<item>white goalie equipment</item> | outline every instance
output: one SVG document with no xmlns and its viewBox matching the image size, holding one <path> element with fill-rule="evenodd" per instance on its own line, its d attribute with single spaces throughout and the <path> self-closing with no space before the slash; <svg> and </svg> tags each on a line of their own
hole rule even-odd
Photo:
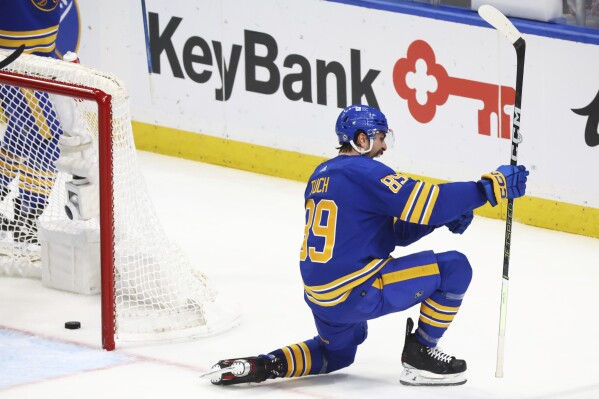
<svg viewBox="0 0 599 399">
<path fill-rule="evenodd" d="M 98 155 L 91 135 L 86 131 L 82 111 L 78 107 L 79 100 L 64 96 L 50 95 L 50 99 L 58 117 L 63 132 L 59 139 L 60 156 L 55 165 L 58 170 L 74 177 L 65 184 L 66 194 L 65 211 L 70 220 L 88 220 L 99 216 Z M 78 63 L 78 59 L 75 53 L 69 52 L 63 57 L 63 61 Z"/>
</svg>

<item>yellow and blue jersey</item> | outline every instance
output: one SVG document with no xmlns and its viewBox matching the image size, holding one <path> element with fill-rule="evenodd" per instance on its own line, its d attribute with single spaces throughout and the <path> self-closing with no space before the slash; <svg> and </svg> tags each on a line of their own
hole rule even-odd
<svg viewBox="0 0 599 399">
<path fill-rule="evenodd" d="M 7 85 L 0 85 L 0 120 L 6 127 L 0 148 L 0 186 L 6 186 L 20 173 L 19 188 L 27 192 L 48 196 L 55 180 L 55 169 L 54 164 L 59 156 L 58 140 L 62 132 L 59 121 L 46 93 Z M 24 140 L 29 143 L 24 146 Z"/>
<path fill-rule="evenodd" d="M 300 266 L 306 297 L 310 306 L 329 307 L 342 303 L 348 298 L 353 288 L 375 278 L 390 260 L 390 253 L 398 246 L 408 245 L 441 226 L 486 203 L 486 197 L 475 182 L 450 183 L 435 185 L 412 179 L 396 172 L 378 161 L 364 156 L 340 155 L 319 165 L 310 178 L 305 193 L 306 222 L 303 242 L 300 253 Z"/>
<path fill-rule="evenodd" d="M 6 85 L 0 85 L 0 124 L 4 125 L 5 129 L 0 148 L 0 187 L 5 187 L 14 179 L 19 177 L 19 189 L 25 201 L 35 197 L 47 197 L 50 193 L 56 176 L 54 163 L 59 156 L 58 139 L 62 131 L 57 117 L 47 93 Z M 13 50 L 24 44 L 26 53 L 42 56 L 57 58 L 56 43 L 61 15 L 60 0 L 0 0 L 0 48 Z M 26 140 L 29 144 L 23 145 Z"/>
<path fill-rule="evenodd" d="M 0 48 L 10 50 L 18 48 L 21 44 L 25 44 L 25 52 L 39 55 L 56 57 L 55 49 L 61 13 L 58 0 L 0 0 Z"/>
</svg>

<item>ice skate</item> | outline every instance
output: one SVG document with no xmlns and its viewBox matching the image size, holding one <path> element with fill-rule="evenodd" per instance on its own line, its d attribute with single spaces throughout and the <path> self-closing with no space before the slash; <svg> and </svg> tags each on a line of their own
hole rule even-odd
<svg viewBox="0 0 599 399">
<path fill-rule="evenodd" d="M 432 385 L 437 386 L 461 385 L 467 381 L 465 373 L 467 367 L 465 361 L 443 353 L 439 348 L 434 348 L 428 347 L 420 343 L 412 331 L 414 324 L 412 320 L 408 318 L 406 329 L 406 335 L 404 348 L 402 354 L 402 362 L 404 369 L 400 377 L 400 383 L 405 385 L 420 386 Z"/>
<path fill-rule="evenodd" d="M 43 212 L 45 207 L 45 204 L 38 207 L 28 208 L 23 207 L 20 197 L 14 200 L 14 221 L 2 215 L 0 215 L 0 230 L 6 232 L 11 232 L 15 243 L 15 247 L 24 250 L 30 245 L 39 245 L 37 221 Z"/>
<path fill-rule="evenodd" d="M 16 228 L 13 233 L 16 242 L 26 244 L 39 244 L 38 239 L 37 219 L 40 217 L 44 210 L 46 204 L 27 207 L 23 206 L 22 202 L 20 198 L 16 198 L 14 201 L 15 223 Z"/>
<path fill-rule="evenodd" d="M 254 382 L 258 383 L 266 380 L 279 377 L 284 374 L 283 364 L 279 358 L 271 356 L 260 355 L 262 356 L 254 357 L 222 360 L 213 366 L 211 371 L 200 376 L 201 377 L 210 377 L 212 384 L 219 385 L 229 385 Z"/>
</svg>

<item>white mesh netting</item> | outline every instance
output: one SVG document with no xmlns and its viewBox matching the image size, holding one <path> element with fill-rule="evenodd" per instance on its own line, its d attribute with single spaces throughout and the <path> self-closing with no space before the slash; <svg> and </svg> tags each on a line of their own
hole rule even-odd
<svg viewBox="0 0 599 399">
<path fill-rule="evenodd" d="M 237 322 L 238 312 L 235 306 L 221 303 L 207 283 L 206 276 L 190 263 L 179 247 L 168 240 L 156 215 L 138 165 L 131 124 L 128 94 L 120 81 L 111 75 L 73 63 L 24 54 L 2 71 L 99 89 L 112 96 L 113 200 L 114 239 L 115 319 L 116 338 L 120 340 L 167 339 L 206 335 L 233 327 Z M 58 141 L 63 129 L 54 106 L 60 98 L 46 93 L 7 85 L 0 85 L 0 275 L 41 277 L 40 245 L 37 239 L 38 227 L 67 232 L 99 230 L 98 218 L 83 221 L 69 220 L 65 211 L 67 196 L 65 186 L 74 176 L 56 170 L 56 162 L 59 157 Z M 86 135 L 92 137 L 92 145 L 88 150 L 97 162 L 98 126 L 98 107 L 94 101 L 68 100 L 73 104 L 74 112 Z M 97 171 L 88 179 L 93 183 L 97 178 Z M 0 50 L 0 60 L 10 53 Z"/>
</svg>

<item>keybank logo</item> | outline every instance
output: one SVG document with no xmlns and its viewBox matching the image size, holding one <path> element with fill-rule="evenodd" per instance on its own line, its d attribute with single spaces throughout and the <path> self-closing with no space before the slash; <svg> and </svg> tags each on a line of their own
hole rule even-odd
<svg viewBox="0 0 599 399">
<path fill-rule="evenodd" d="M 275 37 L 267 33 L 248 29 L 243 29 L 243 43 L 233 43 L 225 55 L 222 42 L 199 36 L 184 37 L 178 30 L 185 20 L 174 15 L 168 20 L 156 13 L 149 12 L 148 17 L 148 32 L 152 72 L 157 74 L 172 73 L 175 78 L 189 79 L 200 85 L 216 80 L 221 86 L 214 91 L 214 98 L 218 101 L 227 101 L 239 90 L 266 95 L 282 92 L 287 99 L 343 108 L 351 104 L 366 104 L 380 109 L 373 85 L 381 71 L 368 68 L 371 58 L 363 57 L 361 50 L 350 48 L 343 61 L 333 60 L 311 59 L 284 46 L 286 53 L 280 55 L 280 48 Z M 458 97 L 471 99 L 471 106 L 463 111 L 465 116 L 478 118 L 478 134 L 510 140 L 512 125 L 510 121 L 515 98 L 515 88 L 450 75 L 438 61 L 431 45 L 424 40 L 414 40 L 404 54 L 399 53 L 392 74 L 393 86 L 398 96 L 407 102 L 408 109 L 415 120 L 424 124 L 431 122 L 440 107 Z M 237 78 L 242 73 L 244 77 L 245 87 L 241 88 Z"/>
<path fill-rule="evenodd" d="M 61 14 L 59 28 L 56 43 L 56 47 L 55 51 L 58 57 L 62 58 L 65 53 L 69 51 L 77 52 L 79 46 L 80 36 L 80 19 L 79 8 L 76 0 L 60 0 L 59 4 L 60 14 Z M 37 2 L 40 3 L 51 3 L 55 1 L 49 1 L 47 2 Z"/>
<path fill-rule="evenodd" d="M 372 85 L 381 71 L 372 69 L 363 69 L 361 53 L 359 49 L 349 49 L 350 64 L 349 72 L 340 61 L 311 60 L 301 54 L 293 53 L 280 55 L 278 43 L 274 37 L 264 32 L 244 30 L 244 44 L 232 44 L 230 54 L 224 54 L 221 42 L 198 36 L 191 36 L 185 40 L 182 52 L 178 53 L 175 49 L 173 42 L 183 18 L 173 16 L 165 23 L 160 21 L 159 14 L 150 12 L 148 20 L 152 73 L 163 74 L 164 60 L 176 78 L 189 79 L 199 84 L 203 84 L 213 79 L 220 79 L 221 88 L 215 90 L 215 99 L 219 101 L 228 101 L 236 89 L 236 78 L 239 72 L 245 74 L 245 91 L 268 95 L 275 94 L 281 89 L 288 100 L 327 105 L 327 95 L 329 90 L 336 90 L 336 107 L 343 108 L 354 103 L 365 103 L 378 108 L 378 103 Z M 244 59 L 244 71 L 238 71 L 242 55 Z M 282 59 L 282 69 L 276 62 Z"/>
</svg>

